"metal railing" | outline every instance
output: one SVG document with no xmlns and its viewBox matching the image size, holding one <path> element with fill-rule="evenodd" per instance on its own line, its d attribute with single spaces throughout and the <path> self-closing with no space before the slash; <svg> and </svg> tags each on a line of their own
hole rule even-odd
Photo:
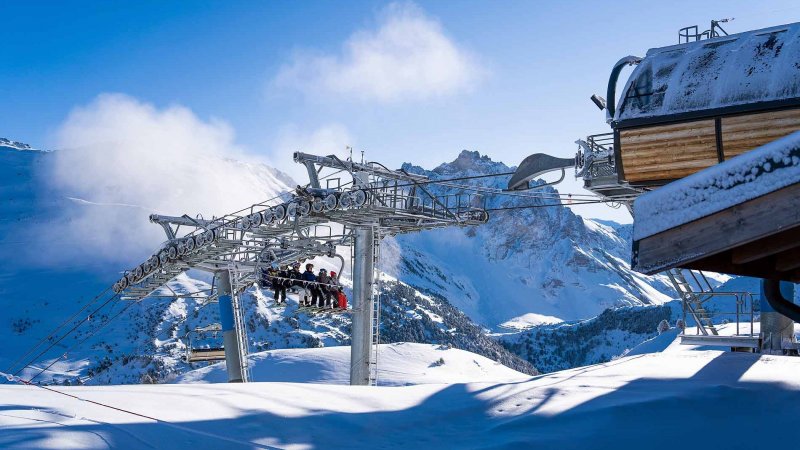
<svg viewBox="0 0 800 450">
<path fill-rule="evenodd" d="M 699 305 L 703 307 L 705 318 L 717 325 L 731 323 L 735 323 L 735 336 L 740 336 L 757 337 L 758 334 L 754 332 L 754 325 L 758 311 L 757 307 L 759 299 L 753 293 L 741 291 L 734 292 L 704 291 L 695 293 L 699 300 Z M 731 300 L 734 306 L 733 310 L 720 310 L 709 304 L 712 299 L 727 298 Z M 687 302 L 684 298 L 682 315 L 684 326 L 688 326 L 687 318 L 691 316 L 691 311 L 689 311 Z M 696 335 L 704 334 L 700 329 L 706 326 L 693 318 L 696 326 L 695 331 Z M 748 324 L 749 326 L 745 332 L 742 331 L 742 324 Z M 731 319 L 729 322 L 727 318 Z"/>
</svg>

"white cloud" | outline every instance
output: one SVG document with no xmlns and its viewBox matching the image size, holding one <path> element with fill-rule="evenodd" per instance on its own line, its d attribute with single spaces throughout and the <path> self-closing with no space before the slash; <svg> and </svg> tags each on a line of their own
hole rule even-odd
<svg viewBox="0 0 800 450">
<path fill-rule="evenodd" d="M 228 213 L 272 197 L 287 186 L 275 181 L 272 170 L 261 164 L 244 162 L 252 158 L 236 145 L 232 128 L 221 121 L 203 121 L 182 105 L 160 109 L 121 94 L 104 94 L 88 105 L 74 109 L 57 132 L 57 151 L 53 152 L 44 181 L 61 196 L 76 198 L 57 227 L 47 226 L 43 233 L 66 245 L 51 255 L 64 257 L 87 256 L 100 259 L 126 262 L 154 250 L 166 238 L 160 226 L 148 222 L 149 213 L 194 216 L 199 213 L 207 217 Z"/>
<path fill-rule="evenodd" d="M 297 125 L 293 124 L 287 125 L 281 130 L 273 146 L 274 148 L 273 154 L 282 156 L 271 162 L 273 166 L 287 169 L 288 173 L 300 183 L 304 184 L 309 180 L 305 167 L 292 161 L 293 154 L 297 151 L 319 155 L 329 155 L 334 154 L 340 157 L 349 156 L 346 152 L 346 147 L 355 145 L 353 138 L 345 126 L 335 123 L 329 123 L 312 130 L 302 129 Z"/>
<path fill-rule="evenodd" d="M 339 55 L 326 55 L 296 54 L 291 62 L 283 66 L 273 81 L 273 87 L 297 89 L 310 96 L 326 96 L 330 95 L 383 102 L 395 102 L 445 96 L 469 90 L 482 78 L 484 71 L 469 52 L 459 47 L 444 32 L 439 22 L 425 15 L 421 9 L 412 3 L 392 3 L 380 14 L 379 27 L 375 30 L 362 30 L 354 33 L 343 45 Z"/>
</svg>

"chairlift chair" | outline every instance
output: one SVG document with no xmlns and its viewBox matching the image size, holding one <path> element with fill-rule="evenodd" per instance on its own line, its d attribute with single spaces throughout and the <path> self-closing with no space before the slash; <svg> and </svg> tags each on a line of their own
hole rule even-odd
<svg viewBox="0 0 800 450">
<path fill-rule="evenodd" d="M 217 338 L 217 333 L 221 332 L 221 326 L 218 322 L 204 327 L 199 327 L 186 333 L 185 337 L 187 340 L 187 349 L 185 359 L 187 363 L 202 362 L 219 361 L 225 359 L 225 350 L 223 346 L 211 347 L 195 347 L 193 341 L 193 336 L 203 336 L 213 332 L 214 337 Z"/>
</svg>

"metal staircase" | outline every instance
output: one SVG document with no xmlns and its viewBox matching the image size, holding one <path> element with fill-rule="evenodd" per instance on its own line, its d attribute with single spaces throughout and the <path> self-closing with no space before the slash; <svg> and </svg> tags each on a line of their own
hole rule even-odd
<svg viewBox="0 0 800 450">
<path fill-rule="evenodd" d="M 673 268 L 666 272 L 676 290 L 680 296 L 683 304 L 684 312 L 690 315 L 697 325 L 698 331 L 704 335 L 718 335 L 719 333 L 713 323 L 710 315 L 707 310 L 703 307 L 703 303 L 706 299 L 704 294 L 713 293 L 713 289 L 704 274 L 701 271 L 699 279 L 691 270 L 690 274 L 698 287 L 699 291 L 695 291 L 690 283 L 686 279 L 681 268 Z"/>
</svg>

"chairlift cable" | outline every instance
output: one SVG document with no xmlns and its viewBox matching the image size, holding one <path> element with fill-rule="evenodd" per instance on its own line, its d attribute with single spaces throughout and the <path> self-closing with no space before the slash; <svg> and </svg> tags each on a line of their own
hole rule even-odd
<svg viewBox="0 0 800 450">
<path fill-rule="evenodd" d="M 108 319 L 99 327 L 79 342 L 68 348 L 62 355 L 65 355 L 75 350 L 88 340 L 93 337 L 112 321 L 118 317 L 132 306 L 140 302 L 129 302 L 124 308 Z M 61 359 L 57 358 L 46 367 L 42 369 L 27 381 L 31 383 L 38 377 L 48 370 Z"/>
<path fill-rule="evenodd" d="M 495 211 L 513 210 L 524 209 L 530 209 L 547 207 L 566 206 L 573 206 L 589 204 L 606 203 L 608 200 L 583 200 L 568 204 L 559 203 L 555 204 L 531 205 L 526 205 L 509 207 L 493 208 L 484 210 L 488 212 Z"/>
<path fill-rule="evenodd" d="M 22 379 L 14 375 L 6 374 L 0 372 L 0 374 L 6 377 L 9 381 L 21 383 L 30 386 L 39 388 L 51 392 L 62 395 L 78 400 L 139 417 L 156 422 L 160 424 L 180 430 L 185 432 L 197 434 L 246 446 L 274 450 L 277 448 L 255 442 L 247 442 L 201 430 L 191 428 L 132 411 L 97 401 L 84 398 L 46 386 L 29 382 Z"/>
<path fill-rule="evenodd" d="M 81 321 L 65 333 L 58 339 L 53 342 L 44 350 L 39 353 L 34 357 L 29 360 L 27 364 L 26 364 L 15 372 L 14 373 L 15 377 L 23 370 L 28 367 L 32 364 L 38 359 L 45 354 L 56 345 L 87 321 Z M 119 297 L 119 293 L 112 296 L 101 305 L 89 314 L 89 316 L 93 316 L 113 300 Z"/>
<path fill-rule="evenodd" d="M 78 317 L 79 314 L 87 308 L 98 301 L 98 300 L 112 288 L 108 287 L 107 288 L 88 302 L 76 312 L 59 325 L 47 335 L 41 339 L 24 354 L 11 364 L 7 370 L 11 372 L 15 366 L 33 352 L 41 345 L 49 339 L 68 323 Z"/>
</svg>

